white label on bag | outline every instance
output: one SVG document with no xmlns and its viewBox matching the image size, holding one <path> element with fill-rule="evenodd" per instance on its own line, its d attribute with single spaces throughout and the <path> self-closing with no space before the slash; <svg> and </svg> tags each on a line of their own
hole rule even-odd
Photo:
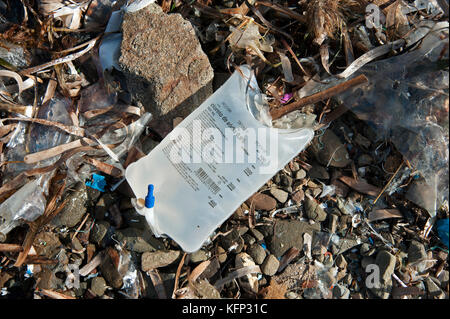
<svg viewBox="0 0 450 319">
<path fill-rule="evenodd" d="M 240 67 L 245 79 L 239 72 L 235 72 L 225 84 L 174 129 L 150 154 L 127 167 L 126 177 L 129 184 L 138 198 L 145 198 L 149 183 L 154 185 L 155 206 L 151 217 L 146 217 L 155 233 L 165 234 L 172 238 L 187 252 L 197 251 L 216 228 L 221 224 L 250 196 L 295 156 L 306 147 L 313 137 L 314 133 L 311 129 L 283 130 L 267 127 L 251 114 L 255 112 L 254 101 L 261 97 L 255 80 L 247 67 Z"/>
</svg>

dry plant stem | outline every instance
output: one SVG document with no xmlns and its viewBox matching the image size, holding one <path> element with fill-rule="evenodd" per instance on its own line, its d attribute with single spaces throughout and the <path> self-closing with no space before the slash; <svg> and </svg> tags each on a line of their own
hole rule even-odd
<svg viewBox="0 0 450 319">
<path fill-rule="evenodd" d="M 93 145 L 97 143 L 87 138 L 83 138 L 66 144 L 59 145 L 55 147 L 35 153 L 29 154 L 24 157 L 24 163 L 30 164 L 38 162 L 58 155 L 64 152 L 83 146 L 88 145 Z"/>
<path fill-rule="evenodd" d="M 179 275 L 180 277 L 181 270 L 185 260 L 187 254 L 185 252 L 178 266 L 175 279 L 174 288 L 172 295 L 172 299 L 176 299 L 176 297 L 175 293 L 178 289 Z"/>
<path fill-rule="evenodd" d="M 363 75 L 359 75 L 359 76 L 322 91 L 303 98 L 297 101 L 276 109 L 270 110 L 270 115 L 272 116 L 272 120 L 275 120 L 285 115 L 306 105 L 313 104 L 324 100 L 330 98 L 347 90 L 354 87 L 368 82 L 367 76 Z"/>
<path fill-rule="evenodd" d="M 1 244 L 0 242 L 0 252 L 20 252 L 24 249 L 23 248 L 21 245 L 13 244 Z"/>
<path fill-rule="evenodd" d="M 376 198 L 373 203 L 374 206 L 378 200 L 385 191 L 390 184 L 401 168 L 403 166 L 404 162 L 403 160 L 402 162 L 399 166 L 395 172 L 389 180 L 388 182 L 383 188 Z"/>
</svg>

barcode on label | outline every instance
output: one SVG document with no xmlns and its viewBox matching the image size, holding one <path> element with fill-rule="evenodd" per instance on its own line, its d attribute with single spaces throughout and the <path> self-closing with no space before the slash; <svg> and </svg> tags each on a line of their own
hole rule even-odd
<svg viewBox="0 0 450 319">
<path fill-rule="evenodd" d="M 220 190 L 220 188 L 209 176 L 202 168 L 199 168 L 195 173 L 202 183 L 206 185 L 213 194 L 217 194 Z"/>
<path fill-rule="evenodd" d="M 229 183 L 227 186 L 230 190 L 231 191 L 232 191 L 236 188 L 234 184 L 233 183 Z"/>
<path fill-rule="evenodd" d="M 218 204 L 213 200 L 211 200 L 208 202 L 211 207 L 213 208 Z"/>
<path fill-rule="evenodd" d="M 248 176 L 252 175 L 252 172 L 250 168 L 246 168 L 244 171 L 244 173 Z"/>
</svg>

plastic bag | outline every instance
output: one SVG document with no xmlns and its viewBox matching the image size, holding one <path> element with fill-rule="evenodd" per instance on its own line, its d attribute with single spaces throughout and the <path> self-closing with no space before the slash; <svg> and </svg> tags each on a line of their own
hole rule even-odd
<svg viewBox="0 0 450 319">
<path fill-rule="evenodd" d="M 360 118 L 376 129 L 378 140 L 390 139 L 399 151 L 423 177 L 431 190 L 430 196 L 434 199 L 425 207 L 431 216 L 435 216 L 437 210 L 448 198 L 448 136 L 449 132 L 448 107 L 448 83 L 449 79 L 448 62 L 448 22 L 440 22 L 424 21 L 406 40 L 407 44 L 412 44 L 417 42 L 417 46 L 406 53 L 391 58 L 370 63 L 360 69 L 353 76 L 364 74 L 369 80 L 369 84 L 364 86 L 349 90 L 336 97 L 339 102 L 345 105 Z M 306 96 L 324 89 L 329 86 L 312 81 L 298 92 L 299 97 Z M 330 78 L 321 82 L 336 84 L 346 79 Z"/>
<path fill-rule="evenodd" d="M 146 207 L 136 205 L 138 212 L 145 215 L 155 235 L 164 234 L 169 236 L 174 240 L 187 252 L 197 251 L 215 229 L 219 226 L 249 197 L 278 171 L 307 146 L 314 136 L 313 130 L 307 128 L 283 130 L 267 126 L 267 111 L 253 74 L 248 67 L 244 66 L 234 73 L 225 84 L 183 121 L 157 146 L 146 156 L 127 167 L 125 177 L 138 199 L 146 198 Z M 149 184 L 154 185 L 154 197 L 148 194 Z"/>
<path fill-rule="evenodd" d="M 6 236 L 10 231 L 21 223 L 21 218 L 30 222 L 35 220 L 44 213 L 46 203 L 46 199 L 45 195 L 48 189 L 48 182 L 52 174 L 51 172 L 43 175 L 39 178 L 29 182 L 23 186 L 0 205 L 0 242 L 6 241 Z"/>
</svg>

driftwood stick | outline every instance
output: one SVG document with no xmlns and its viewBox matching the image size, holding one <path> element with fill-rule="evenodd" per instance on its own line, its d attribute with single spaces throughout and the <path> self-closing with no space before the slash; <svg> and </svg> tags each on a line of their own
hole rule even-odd
<svg viewBox="0 0 450 319">
<path fill-rule="evenodd" d="M 309 104 L 313 104 L 326 99 L 330 98 L 347 90 L 351 88 L 368 82 L 367 76 L 363 75 L 359 75 L 359 76 L 322 91 L 300 99 L 301 100 L 296 101 L 279 108 L 270 111 L 270 115 L 272 116 L 272 120 L 275 120 L 287 114 L 304 106 Z"/>
</svg>

